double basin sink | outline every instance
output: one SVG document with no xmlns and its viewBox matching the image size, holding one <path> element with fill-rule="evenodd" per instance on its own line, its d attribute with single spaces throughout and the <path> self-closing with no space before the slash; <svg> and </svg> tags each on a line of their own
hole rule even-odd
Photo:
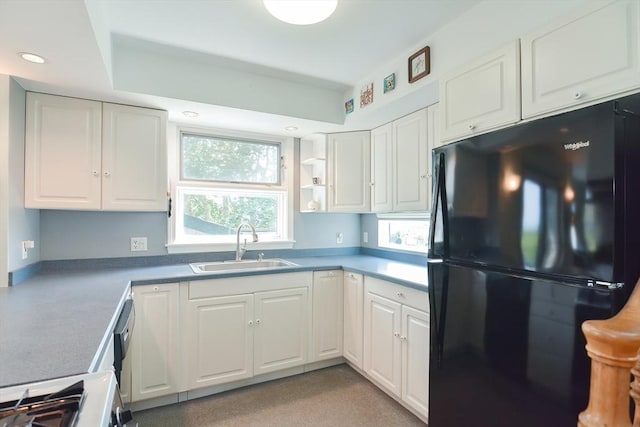
<svg viewBox="0 0 640 427">
<path fill-rule="evenodd" d="M 287 267 L 294 267 L 299 265 L 282 259 L 275 258 L 276 259 L 251 260 L 214 262 L 192 263 L 190 266 L 194 273 L 198 274 L 231 271 L 239 271 L 266 270 Z"/>
</svg>

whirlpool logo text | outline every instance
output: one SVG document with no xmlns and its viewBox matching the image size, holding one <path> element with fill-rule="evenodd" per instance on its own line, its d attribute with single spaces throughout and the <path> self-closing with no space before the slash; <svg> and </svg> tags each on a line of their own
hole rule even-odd
<svg viewBox="0 0 640 427">
<path fill-rule="evenodd" d="M 588 141 L 581 141 L 573 143 L 570 143 L 564 144 L 564 149 L 567 150 L 571 150 L 573 151 L 587 147 L 589 147 L 590 143 L 589 139 Z"/>
</svg>

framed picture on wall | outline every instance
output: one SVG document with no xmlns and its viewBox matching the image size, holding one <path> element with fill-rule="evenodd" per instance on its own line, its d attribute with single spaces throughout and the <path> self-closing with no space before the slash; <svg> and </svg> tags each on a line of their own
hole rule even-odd
<svg viewBox="0 0 640 427">
<path fill-rule="evenodd" d="M 410 84 L 422 78 L 430 73 L 430 49 L 428 45 L 415 53 L 409 57 L 408 62 L 408 80 Z"/>
</svg>

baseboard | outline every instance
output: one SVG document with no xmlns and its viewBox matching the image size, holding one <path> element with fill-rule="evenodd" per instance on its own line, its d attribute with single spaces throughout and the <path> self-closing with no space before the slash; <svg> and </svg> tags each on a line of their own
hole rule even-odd
<svg viewBox="0 0 640 427">
<path fill-rule="evenodd" d="M 325 368 L 342 364 L 347 361 L 342 357 L 330 359 L 306 364 L 295 367 L 256 376 L 247 379 L 219 385 L 177 393 L 166 396 L 135 402 L 128 405 L 133 412 L 177 403 L 212 395 L 239 388 L 266 382 Z"/>
</svg>

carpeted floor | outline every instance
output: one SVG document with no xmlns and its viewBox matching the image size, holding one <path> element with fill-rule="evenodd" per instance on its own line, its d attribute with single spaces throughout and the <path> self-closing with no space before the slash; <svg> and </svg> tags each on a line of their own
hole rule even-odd
<svg viewBox="0 0 640 427">
<path fill-rule="evenodd" d="M 381 426 L 390 427 L 426 426 L 420 420 L 345 364 L 334 367 L 230 391 L 212 396 L 167 406 L 134 413 L 135 421 L 142 427 L 151 426 L 155 427 L 248 426 L 275 427 L 294 426 L 298 427 L 309 426 Z"/>
</svg>

